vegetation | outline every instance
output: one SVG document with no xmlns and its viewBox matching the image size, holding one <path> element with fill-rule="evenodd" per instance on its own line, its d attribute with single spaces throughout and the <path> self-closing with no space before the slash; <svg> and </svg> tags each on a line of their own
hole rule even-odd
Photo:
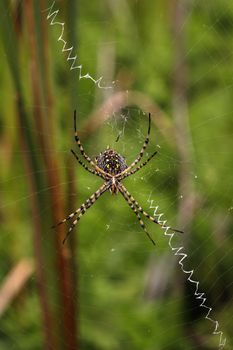
<svg viewBox="0 0 233 350">
<path fill-rule="evenodd" d="M 0 41 L 1 137 L 0 145 L 1 169 L 0 173 L 1 193 L 0 217 L 1 223 L 0 349 L 88 349 L 167 349 L 218 349 L 220 340 L 226 339 L 226 349 L 232 349 L 233 277 L 232 200 L 233 98 L 232 70 L 233 62 L 233 3 L 226 0 L 212 2 L 158 1 L 56 1 L 52 8 L 59 11 L 55 20 L 65 25 L 53 24 L 52 18 L 47 18 L 52 2 L 45 0 L 8 1 L 0 0 Z M 208 312 L 195 297 L 195 286 L 188 281 L 162 228 L 145 219 L 146 226 L 156 242 L 155 248 L 143 232 L 135 216 L 123 198 L 105 193 L 83 217 L 65 245 L 61 244 L 69 226 L 61 225 L 54 231 L 50 227 L 75 210 L 102 184 L 102 180 L 86 172 L 77 162 L 70 152 L 71 148 L 77 150 L 73 136 L 73 111 L 77 109 L 79 134 L 87 152 L 93 158 L 109 145 L 125 156 L 128 164 L 134 160 L 143 144 L 148 125 L 148 112 L 152 114 L 151 137 L 147 157 L 157 148 L 159 153 L 144 169 L 124 181 L 126 187 L 152 216 L 154 206 L 158 205 L 169 225 L 185 230 L 184 236 L 176 235 L 171 246 L 182 246 L 188 257 L 184 262 L 185 270 L 195 270 L 192 279 L 200 281 L 199 291 L 205 293 L 206 305 L 212 308 L 210 318 L 218 321 L 222 337 L 213 334 L 215 323 L 205 318 Z M 95 80 L 104 77 L 99 84 L 85 78 L 79 79 L 79 69 L 73 69 L 68 51 L 62 52 L 64 43 L 59 39 L 63 27 L 64 32 L 62 37 L 77 55 L 77 65 L 82 65 L 82 75 L 89 73 Z"/>
</svg>

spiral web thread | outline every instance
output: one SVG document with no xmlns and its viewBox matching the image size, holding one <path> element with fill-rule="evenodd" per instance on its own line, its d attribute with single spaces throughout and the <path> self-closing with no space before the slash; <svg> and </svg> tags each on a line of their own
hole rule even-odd
<svg viewBox="0 0 233 350">
<path fill-rule="evenodd" d="M 59 12 L 59 9 L 54 9 L 55 1 L 54 1 L 51 6 L 51 7 L 45 10 L 44 12 L 49 12 L 46 18 L 50 23 L 51 26 L 55 25 L 59 25 L 61 27 L 61 31 L 60 35 L 57 40 L 63 43 L 62 52 L 64 53 L 68 53 L 67 58 L 67 60 L 70 64 L 70 70 L 74 70 L 78 69 L 79 71 L 79 80 L 84 79 L 89 79 L 96 84 L 101 89 L 110 89 L 113 87 L 111 86 L 102 86 L 101 84 L 103 77 L 101 77 L 97 79 L 93 78 L 89 73 L 87 73 L 83 75 L 82 72 L 82 68 L 83 70 L 82 64 L 77 64 L 77 54 L 74 53 L 74 46 L 68 47 L 67 42 L 64 37 L 65 26 L 65 22 L 60 22 L 55 20 Z"/>
<path fill-rule="evenodd" d="M 179 264 L 183 273 L 187 275 L 187 280 L 195 286 L 195 290 L 194 294 L 195 298 L 199 301 L 199 307 L 205 308 L 207 312 L 206 313 L 205 318 L 214 324 L 214 330 L 212 334 L 219 336 L 219 342 L 218 349 L 220 350 L 224 348 L 226 343 L 226 338 L 223 337 L 223 332 L 219 330 L 219 322 L 210 317 L 211 311 L 212 313 L 212 308 L 206 305 L 207 297 L 206 299 L 205 293 L 200 292 L 199 287 L 200 282 L 196 280 L 192 279 L 194 273 L 194 269 L 190 270 L 186 270 L 183 262 L 188 256 L 184 251 L 184 247 L 180 246 L 174 247 L 172 244 L 172 240 L 175 234 L 167 231 L 171 228 L 166 225 L 167 220 L 161 220 L 161 217 L 165 214 L 161 213 L 157 213 L 159 207 L 153 205 L 154 201 L 149 198 L 147 201 L 150 203 L 150 209 L 153 209 L 154 211 L 153 215 L 161 226 L 164 231 L 164 235 L 169 237 L 169 246 L 172 251 L 174 255 L 179 257 Z"/>
</svg>

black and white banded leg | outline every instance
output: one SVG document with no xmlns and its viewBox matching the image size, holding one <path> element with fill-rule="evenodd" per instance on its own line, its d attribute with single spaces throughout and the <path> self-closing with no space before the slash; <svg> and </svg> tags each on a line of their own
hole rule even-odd
<svg viewBox="0 0 233 350">
<path fill-rule="evenodd" d="M 105 179 L 103 175 L 104 174 L 101 174 L 95 170 L 94 170 L 90 168 L 84 163 L 80 160 L 76 153 L 71 149 L 71 151 L 74 156 L 79 163 L 84 169 L 93 174 L 104 179 Z"/>
<path fill-rule="evenodd" d="M 130 193 L 125 187 L 123 184 L 119 184 L 119 185 L 123 191 L 124 191 L 131 202 L 133 203 L 140 213 L 141 213 L 150 220 L 155 223 L 159 225 L 163 228 L 166 228 L 172 231 L 179 233 L 184 233 L 183 231 L 175 229 L 171 227 L 164 225 L 157 220 L 152 216 L 151 216 L 146 212 L 144 210 Z"/>
<path fill-rule="evenodd" d="M 92 165 L 95 166 L 94 162 L 91 159 L 85 152 L 80 140 L 77 133 L 76 118 L 76 109 L 74 112 L 74 126 L 75 136 L 75 140 L 79 148 L 81 153 L 86 160 Z"/>
<path fill-rule="evenodd" d="M 124 170 L 123 173 L 126 173 L 127 172 L 140 161 L 143 156 L 144 152 L 148 145 L 149 141 L 150 132 L 151 124 L 151 115 L 149 112 L 149 124 L 148 129 L 147 136 L 145 140 L 142 148 L 138 156 L 133 163 Z M 116 176 L 116 177 L 120 177 L 120 174 Z"/>
<path fill-rule="evenodd" d="M 109 189 L 110 185 L 106 183 L 100 187 L 94 194 L 81 205 L 79 209 L 78 209 L 73 213 L 69 215 L 67 219 L 64 220 L 60 223 L 62 223 L 70 219 L 75 215 L 79 213 L 78 217 L 74 220 L 69 229 L 67 233 L 65 239 L 64 237 L 63 244 L 64 244 L 71 232 L 74 228 L 80 219 L 85 213 L 96 201 L 105 191 Z"/>
<path fill-rule="evenodd" d="M 122 195 L 126 201 L 127 203 L 134 212 L 137 217 L 138 221 L 139 221 L 140 225 L 153 245 L 155 245 L 155 243 L 154 241 L 148 232 L 142 219 L 135 205 L 131 202 L 129 198 L 125 192 L 120 186 L 119 189 L 119 190 Z"/>
<path fill-rule="evenodd" d="M 122 175 L 122 177 L 120 177 L 120 180 L 122 180 L 127 177 L 131 175 L 132 175 L 138 171 L 148 163 L 157 153 L 157 151 L 155 151 L 146 161 L 138 166 L 133 170 Z"/>
<path fill-rule="evenodd" d="M 87 209 L 91 207 L 95 202 L 105 191 L 109 189 L 109 185 L 106 183 L 104 183 L 101 187 L 86 200 L 79 208 L 69 215 L 64 219 L 55 225 L 51 227 L 54 228 L 62 224 L 63 224 L 73 218 L 74 216 L 82 213 L 81 217 L 84 213 L 85 213 Z"/>
<path fill-rule="evenodd" d="M 95 170 L 104 175 L 107 176 L 107 173 L 98 167 L 86 153 L 87 152 L 85 152 L 78 135 L 77 133 L 76 120 L 76 109 L 74 112 L 74 123 L 75 139 L 76 143 L 78 146 L 82 155 L 86 160 L 90 164 L 95 168 Z"/>
</svg>

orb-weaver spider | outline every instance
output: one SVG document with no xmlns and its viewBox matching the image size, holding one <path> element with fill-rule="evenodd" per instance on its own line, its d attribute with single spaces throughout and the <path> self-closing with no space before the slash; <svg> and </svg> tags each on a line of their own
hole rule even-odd
<svg viewBox="0 0 233 350">
<path fill-rule="evenodd" d="M 182 233 L 184 232 L 164 225 L 151 216 L 146 212 L 144 210 L 127 190 L 121 182 L 125 178 L 135 173 L 143 167 L 155 156 L 157 152 L 155 152 L 144 162 L 133 169 L 132 168 L 140 161 L 149 142 L 149 138 L 151 125 L 151 116 L 149 113 L 149 123 L 148 132 L 142 148 L 138 156 L 131 165 L 127 166 L 124 157 L 115 151 L 109 148 L 99 154 L 94 161 L 86 154 L 77 133 L 76 122 L 76 111 L 74 111 L 74 122 L 75 140 L 80 150 L 81 154 L 85 159 L 93 168 L 89 168 L 86 164 L 81 161 L 75 152 L 71 150 L 72 153 L 83 168 L 89 172 L 100 177 L 104 180 L 104 184 L 93 194 L 74 212 L 53 227 L 55 227 L 71 219 L 76 215 L 78 215 L 70 227 L 66 236 L 63 241 L 64 244 L 69 235 L 85 212 L 90 208 L 103 193 L 109 190 L 111 194 L 117 194 L 119 191 L 135 214 L 142 228 L 152 243 L 155 245 L 155 243 L 148 232 L 142 219 L 141 218 L 141 214 L 162 227 L 177 232 Z"/>
</svg>

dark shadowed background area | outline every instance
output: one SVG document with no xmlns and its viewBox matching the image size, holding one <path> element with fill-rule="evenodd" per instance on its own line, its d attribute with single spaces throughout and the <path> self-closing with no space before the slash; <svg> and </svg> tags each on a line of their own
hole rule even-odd
<svg viewBox="0 0 233 350">
<path fill-rule="evenodd" d="M 1 187 L 0 208 L 1 237 L 0 242 L 0 349 L 31 350 L 52 349 L 119 350 L 161 350 L 222 349 L 226 338 L 225 349 L 233 349 L 233 238 L 232 234 L 233 192 L 233 1 L 168 0 L 110 0 L 94 1 L 0 0 L 0 89 L 1 93 L 0 114 L 0 183 Z M 165 230 L 144 217 L 145 224 L 157 246 L 152 245 L 143 231 L 136 217 L 121 195 L 112 196 L 108 191 L 85 213 L 65 245 L 61 244 L 71 224 L 60 225 L 55 231 L 51 226 L 66 217 L 75 210 L 102 185 L 103 180 L 85 171 L 71 154 L 70 149 L 74 149 L 81 158 L 80 152 L 74 140 L 73 111 L 77 110 L 77 126 L 85 151 L 93 158 L 109 146 L 124 156 L 128 165 L 134 161 L 140 151 L 147 133 L 149 112 L 152 119 L 150 142 L 143 158 L 144 162 L 156 149 L 159 153 L 141 170 L 124 180 L 124 184 L 143 208 L 151 215 L 161 212 L 168 225 L 183 230 L 184 235 L 165 236 Z"/>
</svg>

